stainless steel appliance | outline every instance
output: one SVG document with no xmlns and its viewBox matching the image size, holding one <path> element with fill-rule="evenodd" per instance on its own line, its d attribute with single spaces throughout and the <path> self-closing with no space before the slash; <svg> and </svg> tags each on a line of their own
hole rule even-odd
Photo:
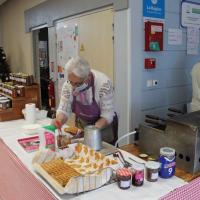
<svg viewBox="0 0 200 200">
<path fill-rule="evenodd" d="M 191 173 L 195 173 L 200 171 L 200 111 L 191 113 L 180 115 L 166 120 L 166 126 L 154 123 L 154 125 L 141 124 L 139 128 L 139 145 L 140 151 L 146 153 L 150 155 L 158 156 L 160 148 L 165 146 L 173 148 L 176 150 L 176 162 L 178 167 L 186 171 Z"/>
</svg>

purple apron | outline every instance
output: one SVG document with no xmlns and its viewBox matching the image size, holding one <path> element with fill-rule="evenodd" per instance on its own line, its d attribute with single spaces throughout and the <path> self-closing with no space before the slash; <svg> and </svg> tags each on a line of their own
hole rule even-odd
<svg viewBox="0 0 200 200">
<path fill-rule="evenodd" d="M 72 112 L 74 112 L 76 116 L 76 122 L 79 119 L 84 121 L 87 124 L 94 124 L 100 117 L 100 108 L 95 99 L 95 94 L 94 81 L 94 77 L 92 73 L 91 79 L 92 95 L 92 104 L 90 105 L 84 105 L 80 102 L 76 100 L 76 96 L 73 96 L 72 108 Z"/>
<path fill-rule="evenodd" d="M 76 126 L 80 128 L 84 128 L 85 125 L 90 125 L 95 124 L 96 121 L 100 118 L 100 114 L 101 114 L 100 108 L 95 99 L 95 98 L 94 77 L 92 73 L 91 79 L 92 95 L 92 104 L 90 105 L 84 105 L 80 102 L 76 100 L 76 96 L 74 94 L 73 97 L 72 108 L 72 112 L 75 113 L 76 117 Z M 113 118 L 113 122 L 107 127 L 102 130 L 102 136 L 103 140 L 112 144 L 116 144 L 115 143 L 118 137 L 118 118 L 116 112 Z"/>
</svg>

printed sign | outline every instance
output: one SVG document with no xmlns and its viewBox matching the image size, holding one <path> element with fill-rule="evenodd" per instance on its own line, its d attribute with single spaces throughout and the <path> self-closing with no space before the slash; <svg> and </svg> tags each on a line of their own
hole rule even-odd
<svg viewBox="0 0 200 200">
<path fill-rule="evenodd" d="M 181 25 L 184 27 L 193 27 L 200 28 L 200 4 L 193 2 L 186 1 L 182 1 L 181 8 Z"/>
<path fill-rule="evenodd" d="M 164 19 L 165 17 L 165 0 L 143 0 L 143 17 L 149 19 Z"/>
</svg>

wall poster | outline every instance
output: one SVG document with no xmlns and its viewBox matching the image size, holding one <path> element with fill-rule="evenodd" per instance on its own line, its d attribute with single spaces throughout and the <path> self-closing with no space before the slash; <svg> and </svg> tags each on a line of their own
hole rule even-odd
<svg viewBox="0 0 200 200">
<path fill-rule="evenodd" d="M 65 65 L 70 58 L 78 55 L 78 25 L 75 21 L 71 20 L 69 21 L 65 21 L 59 22 L 56 24 L 57 44 L 57 60 L 58 80 L 58 97 L 60 97 L 61 92 L 63 83 L 67 80 L 66 79 Z"/>
<path fill-rule="evenodd" d="M 189 1 L 182 1 L 181 6 L 181 25 L 184 27 L 196 27 L 200 28 L 200 3 L 193 2 Z"/>
<path fill-rule="evenodd" d="M 165 16 L 165 0 L 143 0 L 143 14 L 144 20 L 164 20 Z"/>
</svg>

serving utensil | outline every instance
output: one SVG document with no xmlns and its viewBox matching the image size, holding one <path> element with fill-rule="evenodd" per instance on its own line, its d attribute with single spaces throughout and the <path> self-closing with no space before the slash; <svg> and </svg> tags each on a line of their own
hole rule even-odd
<svg viewBox="0 0 200 200">
<path fill-rule="evenodd" d="M 117 158 L 119 158 L 120 161 L 125 168 L 131 167 L 133 165 L 131 163 L 124 159 L 124 158 L 123 154 L 119 151 L 114 153 L 113 152 L 113 156 Z"/>
</svg>

